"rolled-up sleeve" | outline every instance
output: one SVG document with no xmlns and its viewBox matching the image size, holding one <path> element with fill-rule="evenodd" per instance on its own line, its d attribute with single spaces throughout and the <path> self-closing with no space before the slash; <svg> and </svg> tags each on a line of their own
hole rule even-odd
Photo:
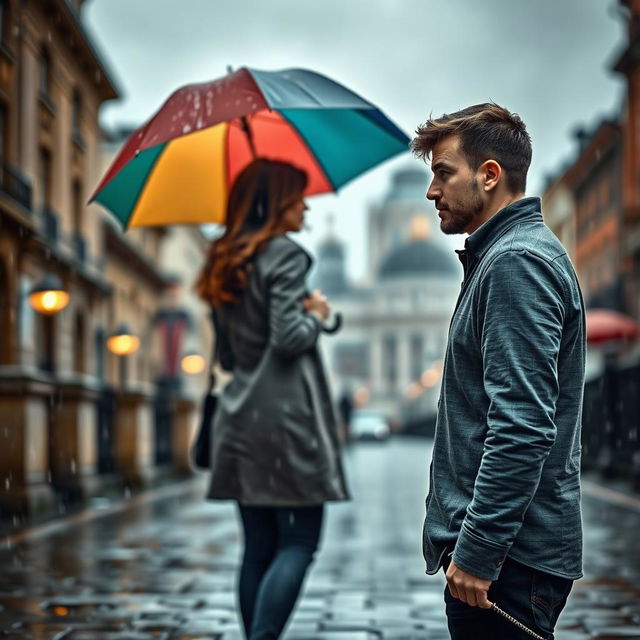
<svg viewBox="0 0 640 640">
<path fill-rule="evenodd" d="M 302 301 L 306 294 L 306 275 L 309 265 L 309 259 L 302 250 L 293 245 L 281 253 L 269 277 L 269 306 L 270 344 L 276 352 L 285 357 L 294 357 L 310 349 L 316 344 L 321 328 L 321 322 L 314 316 L 306 313 L 302 305 Z"/>
<path fill-rule="evenodd" d="M 452 558 L 462 569 L 483 579 L 496 580 L 502 564 L 521 526 L 528 507 L 538 487 L 543 467 L 556 437 L 555 413 L 558 394 L 557 362 L 562 338 L 566 295 L 562 276 L 552 263 L 527 251 L 507 251 L 496 257 L 483 276 L 478 292 L 478 315 L 476 325 L 481 345 L 484 390 L 489 400 L 484 450 L 471 501 L 468 506 Z"/>
</svg>

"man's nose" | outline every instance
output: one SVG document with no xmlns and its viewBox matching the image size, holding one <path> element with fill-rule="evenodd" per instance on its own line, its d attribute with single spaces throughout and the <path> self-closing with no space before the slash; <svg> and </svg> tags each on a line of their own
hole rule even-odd
<svg viewBox="0 0 640 640">
<path fill-rule="evenodd" d="M 439 193 L 439 190 L 435 188 L 433 183 L 431 183 L 427 190 L 426 194 L 426 198 L 430 200 L 434 200 L 438 197 Z"/>
</svg>

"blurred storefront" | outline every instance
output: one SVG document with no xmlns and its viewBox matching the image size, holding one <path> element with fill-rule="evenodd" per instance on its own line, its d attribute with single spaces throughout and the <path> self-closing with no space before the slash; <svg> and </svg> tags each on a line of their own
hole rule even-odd
<svg viewBox="0 0 640 640">
<path fill-rule="evenodd" d="M 573 158 L 549 181 L 543 197 L 543 211 L 546 221 L 566 246 L 576 267 L 588 309 L 608 309 L 618 311 L 640 321 L 640 143 L 640 0 L 618 0 L 619 18 L 626 24 L 628 37 L 615 56 L 612 70 L 623 75 L 626 81 L 626 90 L 620 112 L 603 120 L 590 130 L 579 128 L 574 132 L 578 148 Z M 603 471 L 608 475 L 619 474 L 640 483 L 640 394 L 640 344 L 632 339 L 624 340 L 614 336 L 588 345 L 587 374 L 583 414 L 583 465 Z"/>
<path fill-rule="evenodd" d="M 75 503 L 108 487 L 139 484 L 157 475 L 154 407 L 156 380 L 161 362 L 161 346 L 154 333 L 154 321 L 170 282 L 162 252 L 171 254 L 172 232 L 156 229 L 123 235 L 104 211 L 87 201 L 104 168 L 110 145 L 104 145 L 98 118 L 100 105 L 120 95 L 111 75 L 81 24 L 81 1 L 49 0 L 4 0 L 0 8 L 0 394 L 0 518 L 43 515 Z M 107 348 L 109 341 L 125 328 L 140 346 L 127 355 L 118 355 Z M 184 434 L 192 428 L 194 401 L 174 404 Z M 179 459 L 170 455 L 172 466 L 188 472 L 184 442 Z M 35 296 L 30 294 L 48 287 L 56 289 Z M 194 251 L 202 251 L 203 243 L 197 238 Z M 194 276 L 198 260 L 189 259 Z"/>
</svg>

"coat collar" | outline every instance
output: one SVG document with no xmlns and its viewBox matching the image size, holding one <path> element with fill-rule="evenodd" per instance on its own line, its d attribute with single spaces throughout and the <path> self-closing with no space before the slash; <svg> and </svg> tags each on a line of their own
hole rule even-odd
<svg viewBox="0 0 640 640">
<path fill-rule="evenodd" d="M 507 231 L 516 225 L 525 222 L 543 222 L 540 198 L 536 197 L 530 197 L 521 199 L 500 210 L 468 237 L 465 242 L 465 247 L 471 260 L 481 257 L 492 244 Z"/>
</svg>

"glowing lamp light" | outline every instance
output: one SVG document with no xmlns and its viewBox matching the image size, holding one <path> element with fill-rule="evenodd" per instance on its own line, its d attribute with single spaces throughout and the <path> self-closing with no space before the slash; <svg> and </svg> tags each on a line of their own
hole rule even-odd
<svg viewBox="0 0 640 640">
<path fill-rule="evenodd" d="M 420 379 L 421 384 L 426 388 L 430 388 L 436 385 L 440 378 L 440 372 L 434 367 L 433 367 L 423 372 Z"/>
<path fill-rule="evenodd" d="M 66 307 L 69 301 L 69 293 L 65 291 L 59 278 L 52 274 L 48 274 L 43 280 L 32 288 L 28 296 L 29 302 L 33 309 L 42 314 L 47 315 L 53 315 Z"/>
<path fill-rule="evenodd" d="M 414 400 L 420 396 L 424 391 L 424 390 L 420 383 L 415 382 L 410 384 L 407 388 L 405 392 L 405 397 L 409 400 Z"/>
<path fill-rule="evenodd" d="M 191 375 L 195 375 L 199 374 L 204 370 L 206 365 L 205 358 L 199 354 L 195 353 L 189 353 L 184 355 L 181 361 L 181 367 L 184 373 Z"/>
<path fill-rule="evenodd" d="M 140 345 L 140 341 L 138 337 L 130 332 L 126 325 L 120 325 L 112 335 L 107 339 L 107 347 L 112 354 L 124 356 L 132 354 L 137 351 Z"/>
<path fill-rule="evenodd" d="M 366 405 L 369 401 L 370 397 L 370 392 L 366 385 L 358 388 L 355 392 L 353 397 L 355 405 L 358 407 L 362 407 Z"/>
</svg>

